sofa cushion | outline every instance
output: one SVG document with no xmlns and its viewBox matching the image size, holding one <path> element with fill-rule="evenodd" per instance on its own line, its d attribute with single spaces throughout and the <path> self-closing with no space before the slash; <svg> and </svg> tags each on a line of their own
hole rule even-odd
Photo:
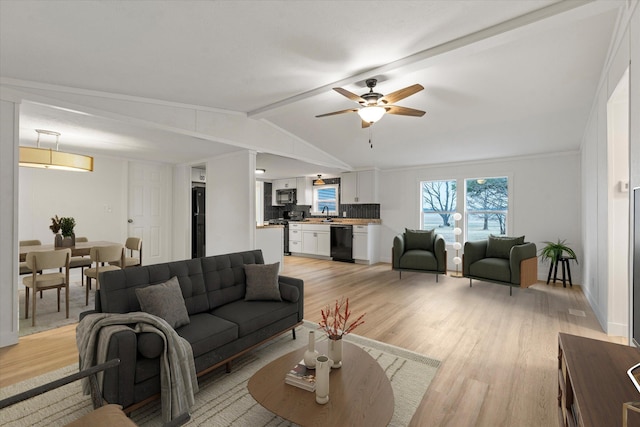
<svg viewBox="0 0 640 427">
<path fill-rule="evenodd" d="M 401 257 L 399 267 L 405 269 L 428 270 L 437 270 L 437 260 L 433 252 L 428 252 L 424 250 L 417 250 L 415 249 L 406 251 Z"/>
<path fill-rule="evenodd" d="M 524 243 L 524 236 L 517 237 L 499 236 L 489 235 L 488 240 L 486 256 L 491 257 L 509 259 L 510 257 L 510 251 L 512 247 L 516 245 L 520 245 Z"/>
<path fill-rule="evenodd" d="M 138 351 L 143 357 L 148 358 L 154 358 L 159 357 L 163 353 L 164 349 L 164 342 L 163 338 L 159 335 L 155 333 L 149 332 L 143 332 L 138 334 L 137 335 L 137 347 Z"/>
<path fill-rule="evenodd" d="M 176 329 L 177 333 L 191 343 L 194 358 L 224 345 L 238 338 L 238 326 L 226 320 L 208 313 L 200 313 L 191 316 L 189 324 Z"/>
<path fill-rule="evenodd" d="M 284 283 L 279 283 L 279 287 L 282 300 L 290 302 L 298 302 L 300 295 L 299 289 L 295 286 Z"/>
<path fill-rule="evenodd" d="M 239 300 L 214 309 L 211 313 L 216 316 L 225 319 L 238 325 L 240 338 L 245 336 L 277 321 L 285 318 L 290 315 L 298 312 L 297 303 L 269 301 L 247 301 Z"/>
<path fill-rule="evenodd" d="M 469 275 L 474 276 L 507 283 L 511 281 L 511 276 L 509 260 L 502 258 L 485 258 L 471 264 L 469 267 Z"/>
<path fill-rule="evenodd" d="M 245 301 L 260 300 L 267 300 L 282 301 L 278 281 L 278 277 L 280 262 L 272 264 L 248 264 L 244 266 L 246 278 L 246 288 Z"/>
<path fill-rule="evenodd" d="M 165 320 L 174 329 L 189 323 L 189 316 L 185 304 L 181 288 L 176 276 L 163 283 L 152 285 L 142 288 L 137 288 L 135 291 L 141 307 L 142 311 L 152 314 Z"/>
<path fill-rule="evenodd" d="M 434 229 L 428 230 L 419 230 L 405 229 L 405 251 L 417 249 L 433 252 L 433 243 L 435 235 Z"/>
</svg>

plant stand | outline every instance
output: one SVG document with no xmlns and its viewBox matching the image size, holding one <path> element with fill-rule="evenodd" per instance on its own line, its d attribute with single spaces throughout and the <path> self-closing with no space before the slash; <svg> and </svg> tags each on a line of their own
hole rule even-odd
<svg viewBox="0 0 640 427">
<path fill-rule="evenodd" d="M 561 263 L 562 267 L 562 279 L 563 287 L 567 288 L 566 287 L 566 280 L 568 275 L 569 286 L 572 287 L 572 282 L 569 261 L 575 258 L 566 256 L 565 256 L 559 256 L 555 263 L 551 263 L 546 284 L 548 285 L 551 279 L 552 272 L 553 270 L 553 283 L 556 284 L 557 277 L 558 263 Z M 566 276 L 565 273 L 565 268 L 566 270 Z"/>
</svg>

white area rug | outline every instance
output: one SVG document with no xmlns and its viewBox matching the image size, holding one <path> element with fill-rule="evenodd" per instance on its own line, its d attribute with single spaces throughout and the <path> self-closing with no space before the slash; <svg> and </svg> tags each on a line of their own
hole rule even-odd
<svg viewBox="0 0 640 427">
<path fill-rule="evenodd" d="M 187 426 L 239 426 L 243 427 L 274 426 L 289 426 L 293 424 L 274 415 L 259 405 L 247 391 L 247 380 L 261 367 L 278 357 L 306 345 L 309 330 L 315 330 L 317 325 L 306 321 L 304 326 L 296 328 L 298 340 L 292 340 L 289 332 L 234 361 L 232 374 L 227 374 L 222 368 L 200 379 L 200 390 L 196 397 L 196 403 L 191 409 L 192 418 Z M 422 355 L 356 335 L 350 334 L 345 339 L 367 350 L 387 373 L 394 391 L 395 409 L 390 426 L 404 426 L 408 425 L 431 381 L 435 375 L 440 362 Z M 10 426 L 58 426 L 69 422 L 92 410 L 90 397 L 82 395 L 79 381 L 0 411 L 0 424 Z M 77 366 L 72 365 L 50 373 L 0 390 L 1 399 L 78 371 Z M 141 426 L 161 426 L 159 400 L 133 413 L 131 418 Z"/>
</svg>

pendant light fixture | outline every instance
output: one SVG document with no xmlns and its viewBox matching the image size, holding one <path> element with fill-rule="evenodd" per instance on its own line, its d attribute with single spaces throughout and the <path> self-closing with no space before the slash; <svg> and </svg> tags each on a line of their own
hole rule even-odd
<svg viewBox="0 0 640 427">
<path fill-rule="evenodd" d="M 325 185 L 325 182 L 322 180 L 321 175 L 322 174 L 318 174 L 317 176 L 318 178 L 312 183 L 315 185 Z"/>
<path fill-rule="evenodd" d="M 36 129 L 38 135 L 36 148 L 19 146 L 19 166 L 24 167 L 29 167 L 73 171 L 83 171 L 81 172 L 93 171 L 93 157 L 60 151 L 59 150 L 59 139 L 60 133 L 48 130 Z M 44 135 L 56 136 L 56 146 L 55 150 L 52 149 L 40 148 L 40 136 Z"/>
</svg>

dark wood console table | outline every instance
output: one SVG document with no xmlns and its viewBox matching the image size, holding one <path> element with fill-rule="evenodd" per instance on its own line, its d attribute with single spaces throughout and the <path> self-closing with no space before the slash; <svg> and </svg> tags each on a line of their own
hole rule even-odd
<svg viewBox="0 0 640 427">
<path fill-rule="evenodd" d="M 561 426 L 582 426 L 586 427 L 623 426 L 623 404 L 627 402 L 640 401 L 640 395 L 625 372 L 632 366 L 640 362 L 640 350 L 632 347 L 568 334 L 559 333 L 558 373 L 558 396 L 559 420 Z M 628 411 L 628 426 L 640 426 L 640 413 Z"/>
</svg>

